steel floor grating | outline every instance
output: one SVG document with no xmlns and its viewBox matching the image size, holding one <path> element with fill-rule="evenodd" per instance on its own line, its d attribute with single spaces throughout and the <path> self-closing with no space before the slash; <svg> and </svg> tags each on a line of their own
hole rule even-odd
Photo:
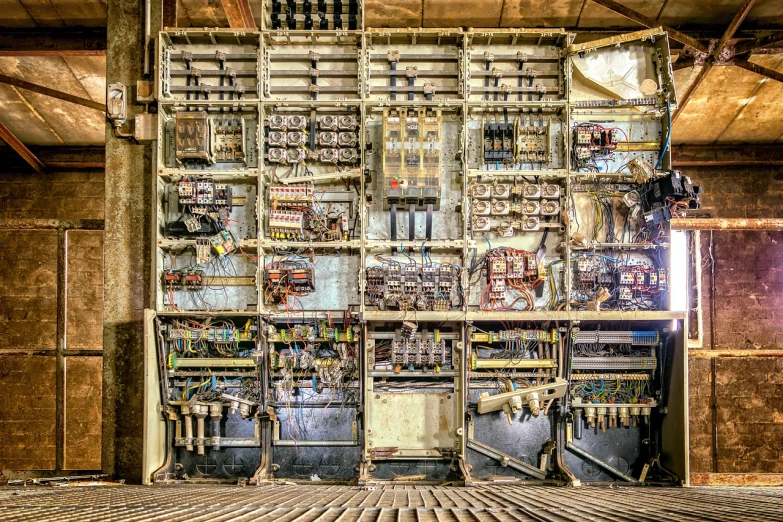
<svg viewBox="0 0 783 522">
<path fill-rule="evenodd" d="M 578 521 L 582 520 L 619 522 L 657 521 L 783 521 L 783 488 L 628 488 L 589 487 L 575 488 L 504 486 L 486 486 L 467 488 L 400 485 L 379 487 L 372 491 L 348 486 L 292 485 L 270 485 L 261 487 L 204 486 L 29 487 L 25 488 L 0 487 L 0 520 L 27 521 L 56 521 L 157 520 L 198 522 L 247 521 L 252 520 L 276 522 L 435 522 Z"/>
</svg>

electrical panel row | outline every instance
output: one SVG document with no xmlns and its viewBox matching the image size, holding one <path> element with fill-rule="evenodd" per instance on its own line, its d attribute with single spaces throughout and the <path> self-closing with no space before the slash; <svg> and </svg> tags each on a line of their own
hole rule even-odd
<svg viewBox="0 0 783 522">
<path fill-rule="evenodd" d="M 353 2 L 297 2 L 265 2 L 271 30 L 259 33 L 222 30 L 164 32 L 159 39 L 157 178 L 153 214 L 155 230 L 155 303 L 148 319 L 148 419 L 146 476 L 156 482 L 304 480 L 373 483 L 396 480 L 477 483 L 502 480 L 547 483 L 603 482 L 671 484 L 687 481 L 683 321 L 671 308 L 670 220 L 699 208 L 700 190 L 690 179 L 670 167 L 670 113 L 676 105 L 666 33 L 651 31 L 578 45 L 563 31 L 505 30 L 354 30 L 362 7 Z"/>
<path fill-rule="evenodd" d="M 481 483 L 572 484 L 613 482 L 640 485 L 676 485 L 685 479 L 678 429 L 685 413 L 682 402 L 682 322 L 637 322 L 635 331 L 618 322 L 561 323 L 549 322 L 476 322 L 469 325 L 412 321 L 360 324 L 343 317 L 277 322 L 251 315 L 188 317 L 161 314 L 148 319 L 150 373 L 156 377 L 155 422 L 163 437 L 147 443 L 149 481 L 157 483 L 261 483 L 278 480 L 357 482 L 364 485 L 399 480 Z"/>
</svg>

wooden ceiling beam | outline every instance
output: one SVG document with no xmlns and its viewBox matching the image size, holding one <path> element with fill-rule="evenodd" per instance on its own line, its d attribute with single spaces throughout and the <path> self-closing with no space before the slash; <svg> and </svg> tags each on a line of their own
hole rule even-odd
<svg viewBox="0 0 783 522">
<path fill-rule="evenodd" d="M 612 11 L 638 23 L 648 28 L 661 27 L 668 33 L 671 38 L 704 53 L 708 53 L 708 46 L 703 42 L 691 37 L 684 33 L 675 29 L 669 27 L 663 26 L 655 20 L 618 3 L 613 0 L 591 0 L 594 2 Z"/>
</svg>

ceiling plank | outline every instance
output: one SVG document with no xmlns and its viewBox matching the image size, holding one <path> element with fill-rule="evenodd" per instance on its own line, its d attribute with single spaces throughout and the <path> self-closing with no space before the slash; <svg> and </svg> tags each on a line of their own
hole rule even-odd
<svg viewBox="0 0 783 522">
<path fill-rule="evenodd" d="M 712 67 L 712 62 L 708 62 L 703 65 L 701 70 L 698 75 L 691 84 L 688 89 L 678 101 L 678 108 L 672 117 L 672 123 L 676 122 L 679 116 L 683 111 L 699 86 L 704 80 Z"/>
<path fill-rule="evenodd" d="M 11 85 L 18 88 L 24 89 L 44 95 L 86 107 L 100 111 L 105 113 L 105 105 L 94 101 L 76 96 L 43 86 L 5 75 L 0 74 L 0 83 Z"/>
<path fill-rule="evenodd" d="M 652 28 L 662 26 L 653 19 L 626 7 L 613 0 L 591 0 L 594 2 L 608 9 L 634 21 L 648 28 Z M 689 36 L 684 33 L 669 27 L 663 26 L 663 28 L 669 35 L 673 39 L 702 52 L 707 52 L 708 48 L 704 43 Z"/>
<path fill-rule="evenodd" d="M 0 122 L 0 138 L 4 141 L 26 161 L 35 171 L 40 173 L 44 169 L 44 164 L 4 125 Z"/>
<path fill-rule="evenodd" d="M 106 56 L 106 33 L 105 29 L 71 29 L 27 30 L 6 30 L 0 31 L 0 56 L 11 56 L 15 57 L 26 56 Z"/>
<path fill-rule="evenodd" d="M 779 82 L 783 82 L 783 73 L 782 73 L 747 60 L 739 59 L 734 59 L 731 64 L 774 80 Z"/>
<path fill-rule="evenodd" d="M 717 60 L 723 52 L 728 42 L 733 36 L 745 18 L 752 8 L 756 0 L 744 0 L 743 4 L 737 12 L 713 51 L 713 58 Z"/>
<path fill-rule="evenodd" d="M 251 9 L 248 0 L 221 0 L 222 5 L 231 28 L 256 28 L 255 22 L 253 18 Z"/>
</svg>

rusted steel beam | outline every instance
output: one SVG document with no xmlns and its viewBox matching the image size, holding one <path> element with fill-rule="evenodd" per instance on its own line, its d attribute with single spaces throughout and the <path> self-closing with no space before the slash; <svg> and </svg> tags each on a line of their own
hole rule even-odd
<svg viewBox="0 0 783 522">
<path fill-rule="evenodd" d="M 734 35 L 738 28 L 754 5 L 755 0 L 745 0 L 737 12 L 713 51 L 713 58 L 718 60 L 721 55 L 724 51 L 728 42 Z"/>
<path fill-rule="evenodd" d="M 57 56 L 61 57 L 80 56 L 104 56 L 106 52 L 106 33 L 105 29 L 74 29 L 20 30 L 13 29 L 0 31 L 0 56 Z"/>
<path fill-rule="evenodd" d="M 777 473 L 690 473 L 690 486 L 783 486 L 783 474 Z"/>
<path fill-rule="evenodd" d="M 162 0 L 162 11 L 161 15 L 162 19 L 161 24 L 162 28 L 177 28 L 178 6 L 178 0 Z"/>
<path fill-rule="evenodd" d="M 104 230 L 104 220 L 67 220 L 45 219 L 0 219 L 0 230 Z"/>
<path fill-rule="evenodd" d="M 47 87 L 36 84 L 10 76 L 0 74 L 0 83 L 9 85 L 72 103 L 100 111 L 105 113 L 105 108 L 104 104 L 96 102 Z"/>
<path fill-rule="evenodd" d="M 254 21 L 248 0 L 221 0 L 222 5 L 230 26 L 232 28 L 251 28 L 255 29 L 256 25 Z"/>
<path fill-rule="evenodd" d="M 783 73 L 774 70 L 743 59 L 734 59 L 731 64 L 753 72 L 771 79 L 781 82 L 783 82 Z"/>
<path fill-rule="evenodd" d="M 30 147 L 31 152 L 45 165 L 46 171 L 67 170 L 72 171 L 90 169 L 103 169 L 105 165 L 105 150 L 103 146 L 84 147 L 80 146 L 65 147 Z M 29 168 L 25 162 L 14 157 L 6 160 L 3 164 L 3 169 L 10 172 L 25 170 Z"/>
<path fill-rule="evenodd" d="M 25 162 L 37 172 L 41 172 L 45 165 L 6 127 L 0 122 L 0 137 L 4 141 L 25 160 Z"/>
<path fill-rule="evenodd" d="M 672 147 L 672 162 L 674 167 L 719 167 L 734 166 L 783 165 L 783 146 L 775 145 L 724 145 L 719 147 L 712 145 L 693 145 L 681 144 Z"/>
<path fill-rule="evenodd" d="M 691 56 L 680 56 L 672 65 L 673 70 L 679 70 L 687 68 L 691 68 L 695 66 L 695 57 Z"/>
<path fill-rule="evenodd" d="M 646 16 L 618 3 L 613 0 L 591 0 L 594 2 L 618 14 L 649 28 L 657 27 L 662 25 L 653 19 Z M 709 51 L 706 44 L 680 31 L 666 26 L 662 26 L 671 38 L 693 48 L 705 53 Z"/>
<path fill-rule="evenodd" d="M 738 55 L 759 51 L 772 50 L 770 49 L 763 49 L 769 46 L 783 43 L 783 33 L 776 33 L 771 35 L 753 40 L 738 42 L 735 46 L 735 54 Z"/>
<path fill-rule="evenodd" d="M 702 67 L 700 72 L 684 94 L 678 101 L 678 108 L 672 116 L 672 122 L 675 123 L 689 102 L 695 92 L 706 77 L 712 67 L 712 62 L 706 62 Z"/>
<path fill-rule="evenodd" d="M 783 230 L 783 218 L 678 218 L 670 220 L 672 230 L 709 230 L 713 231 L 728 230 L 763 230 L 778 231 Z"/>
<path fill-rule="evenodd" d="M 700 359 L 727 358 L 746 358 L 783 357 L 783 350 L 767 350 L 763 349 L 751 350 L 729 350 L 691 349 L 688 353 L 689 358 Z"/>
</svg>

